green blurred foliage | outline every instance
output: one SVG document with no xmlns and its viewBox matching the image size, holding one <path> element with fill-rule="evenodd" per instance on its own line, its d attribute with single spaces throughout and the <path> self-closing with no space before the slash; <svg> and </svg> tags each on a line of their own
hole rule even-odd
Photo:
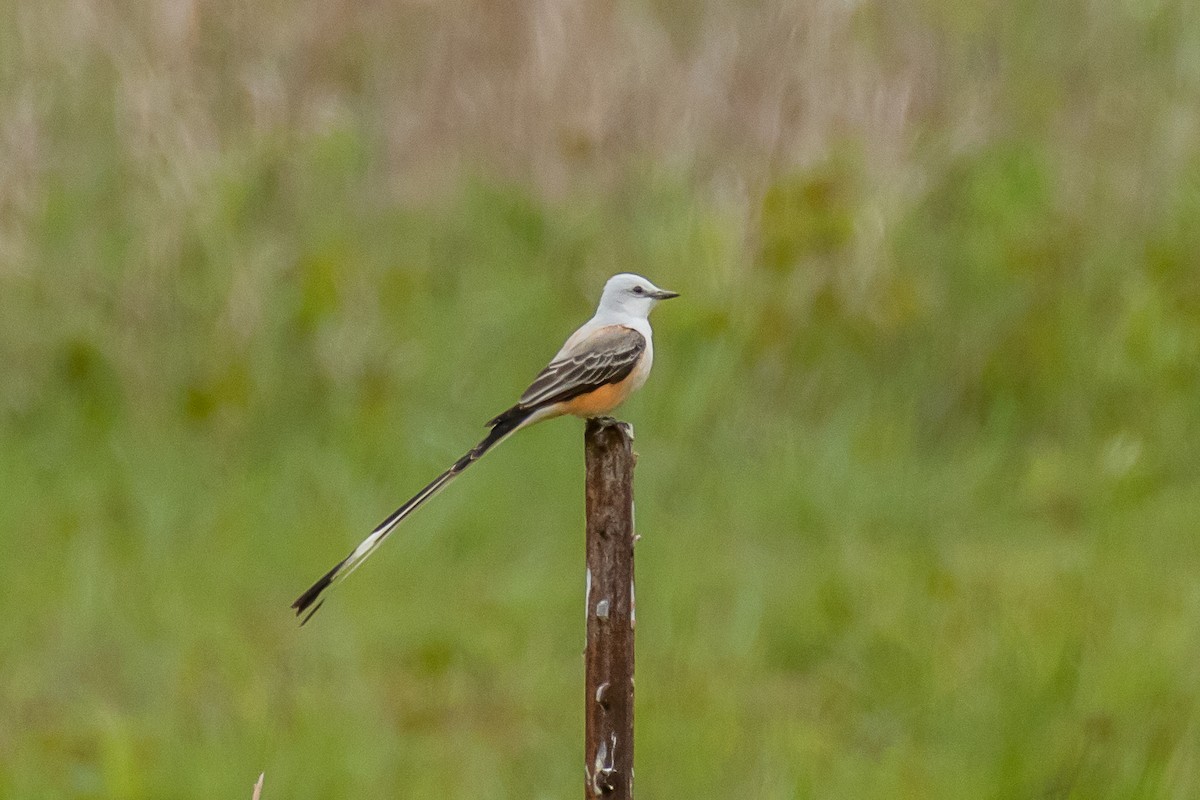
<svg viewBox="0 0 1200 800">
<path fill-rule="evenodd" d="M 71 7 L 0 7 L 0 262 L 0 666 L 0 797 L 243 797 L 265 769 L 265 796 L 559 797 L 579 791 L 581 738 L 582 470 L 578 424 L 559 420 L 516 437 L 420 514 L 301 631 L 286 606 L 380 518 L 483 434 L 476 425 L 507 405 L 590 309 L 607 275 L 635 270 L 685 295 L 656 312 L 656 373 L 624 411 L 638 431 L 638 791 L 654 798 L 1189 797 L 1200 791 L 1197 594 L 1200 437 L 1200 151 L 1195 138 L 1200 81 L 1195 11 L 1170 3 L 986 9 L 927 2 L 914 23 L 874 3 L 818 31 L 838 45 L 812 86 L 858 77 L 887 90 L 893 75 L 919 74 L 903 137 L 836 114 L 820 152 L 790 159 L 751 149 L 763 117 L 738 112 L 690 151 L 654 153 L 635 114 L 606 139 L 576 121 L 551 137 L 565 152 L 512 162 L 511 119 L 477 134 L 452 116 L 405 152 L 393 138 L 413 120 L 383 100 L 393 92 L 417 106 L 400 63 L 451 58 L 451 85 L 468 86 L 474 59 L 511 66 L 500 17 L 489 50 L 454 32 L 468 18 L 401 6 L 299 20 L 281 5 L 196 7 L 188 47 L 174 54 L 132 5 Z M 744 37 L 730 96 L 743 101 L 813 48 L 775 39 L 792 5 L 705 6 L 704 18 L 660 3 L 622 7 L 652 46 L 722 64 L 726 13 Z M 247 89 L 275 45 L 288 80 L 277 108 Z M 647 91 L 633 68 L 613 78 L 617 98 Z M 598 35 L 594 70 L 621 49 Z M 566 116 L 576 95 L 547 95 Z M 662 103 L 686 88 L 663 79 Z M 430 189 L 421 168 L 450 176 Z"/>
</svg>

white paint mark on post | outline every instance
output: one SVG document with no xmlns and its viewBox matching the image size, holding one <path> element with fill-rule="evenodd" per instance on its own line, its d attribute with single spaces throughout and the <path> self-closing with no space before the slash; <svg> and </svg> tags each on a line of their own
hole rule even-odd
<svg viewBox="0 0 1200 800">
<path fill-rule="evenodd" d="M 592 573 L 589 567 L 586 571 L 585 607 L 585 617 L 586 619 L 587 610 L 591 608 L 590 600 L 590 596 L 592 585 Z"/>
<path fill-rule="evenodd" d="M 631 629 L 636 629 L 636 603 L 634 582 L 631 578 L 630 585 L 630 621 Z"/>
<path fill-rule="evenodd" d="M 599 796 L 612 790 L 610 779 L 614 771 L 615 756 L 617 744 L 616 733 L 611 733 L 611 744 L 602 741 L 599 746 L 595 757 L 591 779 L 591 788 L 593 796 Z"/>
</svg>

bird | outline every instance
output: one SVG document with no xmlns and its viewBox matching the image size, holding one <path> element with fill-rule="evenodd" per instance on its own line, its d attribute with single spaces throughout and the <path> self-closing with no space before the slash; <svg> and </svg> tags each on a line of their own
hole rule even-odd
<svg viewBox="0 0 1200 800">
<path fill-rule="evenodd" d="M 515 404 L 487 422 L 488 433 L 482 440 L 406 502 L 385 518 L 353 551 L 298 597 L 292 605 L 303 626 L 324 603 L 326 592 L 364 562 L 410 514 L 434 496 L 491 449 L 521 429 L 552 418 L 569 415 L 587 419 L 608 415 L 645 383 L 653 362 L 653 343 L 649 315 L 661 301 L 680 296 L 677 292 L 661 289 L 642 276 L 631 273 L 619 273 L 606 281 L 595 315 L 571 334 L 543 371 L 539 372 Z"/>
</svg>

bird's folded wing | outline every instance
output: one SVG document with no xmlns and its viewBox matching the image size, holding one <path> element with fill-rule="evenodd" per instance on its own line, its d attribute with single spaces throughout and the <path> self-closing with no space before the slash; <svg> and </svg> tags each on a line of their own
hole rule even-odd
<svg viewBox="0 0 1200 800">
<path fill-rule="evenodd" d="M 519 407 L 527 408 L 564 402 L 609 384 L 618 383 L 628 377 L 646 350 L 646 340 L 637 330 L 620 325 L 611 325 L 598 329 L 565 354 L 548 365 L 535 379 L 520 398 Z"/>
</svg>

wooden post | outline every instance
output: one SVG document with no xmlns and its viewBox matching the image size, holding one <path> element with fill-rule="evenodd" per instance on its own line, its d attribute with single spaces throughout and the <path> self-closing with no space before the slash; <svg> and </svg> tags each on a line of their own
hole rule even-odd
<svg viewBox="0 0 1200 800">
<path fill-rule="evenodd" d="M 585 432 L 586 499 L 586 559 L 587 563 L 585 681 L 586 692 L 585 735 L 586 798 L 602 797 L 617 800 L 630 800 L 633 796 L 634 642 L 634 575 L 633 470 L 636 459 L 632 451 L 633 432 L 629 424 L 606 418 L 588 420 Z"/>
</svg>

